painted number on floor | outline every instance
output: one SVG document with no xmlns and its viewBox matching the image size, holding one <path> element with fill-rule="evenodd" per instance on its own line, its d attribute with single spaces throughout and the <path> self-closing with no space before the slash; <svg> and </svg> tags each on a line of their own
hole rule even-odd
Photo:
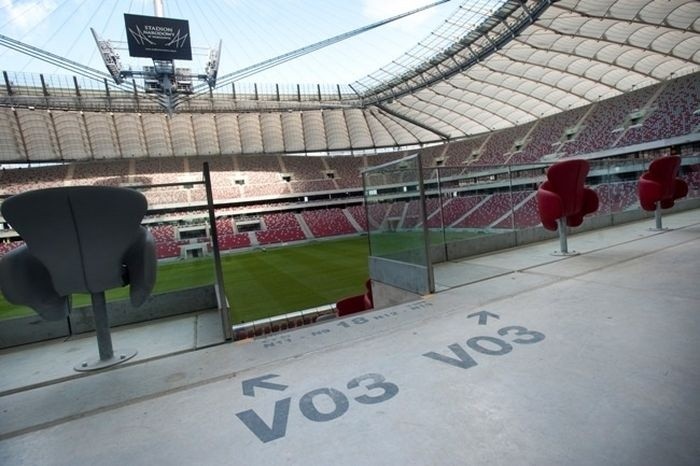
<svg viewBox="0 0 700 466">
<path fill-rule="evenodd" d="M 340 390 L 330 387 L 325 387 L 312 390 L 302 396 L 298 403 L 299 410 L 306 420 L 314 422 L 327 422 L 338 418 L 345 414 L 350 408 L 350 401 L 347 395 Z M 284 437 L 286 434 L 292 398 L 288 397 L 275 402 L 272 420 L 270 424 L 263 420 L 255 410 L 250 409 L 235 414 L 239 419 L 261 442 L 266 443 Z M 367 405 L 381 403 L 394 397 L 399 391 L 398 385 L 387 381 L 382 375 L 375 373 L 370 373 L 351 379 L 346 386 L 352 399 L 358 403 Z M 262 381 L 276 376 L 271 375 L 249 380 L 244 382 L 244 390 L 248 381 L 248 386 L 264 386 L 277 390 L 284 390 L 287 385 L 272 384 Z"/>
<path fill-rule="evenodd" d="M 544 340 L 545 336 L 542 332 L 533 331 L 521 326 L 507 326 L 498 330 L 497 334 L 505 339 L 489 336 L 478 336 L 470 338 L 466 341 L 466 347 L 456 343 L 451 344 L 447 347 L 453 354 L 448 356 L 434 351 L 424 353 L 423 356 L 441 362 L 463 369 L 469 369 L 479 364 L 470 354 L 468 349 L 481 354 L 489 356 L 502 356 L 510 353 L 513 349 L 513 343 L 519 345 L 526 344 L 534 344 Z"/>
</svg>

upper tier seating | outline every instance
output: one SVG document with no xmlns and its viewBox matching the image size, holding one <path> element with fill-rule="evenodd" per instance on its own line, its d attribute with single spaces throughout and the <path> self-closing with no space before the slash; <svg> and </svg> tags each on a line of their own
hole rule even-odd
<svg viewBox="0 0 700 466">
<path fill-rule="evenodd" d="M 515 143 L 524 139 L 526 135 L 534 123 L 528 123 L 499 131 L 493 133 L 484 146 L 478 159 L 472 164 L 477 165 L 501 165 L 507 162 L 513 151 Z"/>
<path fill-rule="evenodd" d="M 583 127 L 573 140 L 565 145 L 565 150 L 567 154 L 573 155 L 593 152 L 614 147 L 617 140 L 622 134 L 618 129 L 622 128 L 630 112 L 642 108 L 647 104 L 657 88 L 655 85 L 596 103 L 582 123 Z"/>
</svg>

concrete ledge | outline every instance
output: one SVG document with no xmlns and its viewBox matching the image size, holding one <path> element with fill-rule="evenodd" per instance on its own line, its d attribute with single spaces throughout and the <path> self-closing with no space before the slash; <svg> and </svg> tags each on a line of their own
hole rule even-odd
<svg viewBox="0 0 700 466">
<path fill-rule="evenodd" d="M 153 295 L 139 308 L 132 307 L 128 299 L 108 302 L 107 307 L 110 323 L 110 327 L 115 327 L 193 312 L 211 309 L 218 309 L 217 300 L 214 284 L 198 287 Z M 94 331 L 94 324 L 91 306 L 82 306 L 72 310 L 67 319 L 56 321 L 46 321 L 37 315 L 20 318 L 4 320 L 0 322 L 0 348 L 6 348 L 79 334 Z"/>
<path fill-rule="evenodd" d="M 4 320 L 0 322 L 0 349 L 31 343 L 59 338 L 64 338 L 70 336 L 70 328 L 66 319 L 55 321 L 46 321 L 37 315 L 31 316 Z"/>
<path fill-rule="evenodd" d="M 147 300 L 140 308 L 134 308 L 128 299 L 110 302 L 106 303 L 111 327 L 153 320 L 191 312 L 218 308 L 214 284 L 199 287 L 152 295 Z M 94 331 L 94 323 L 91 305 L 73 309 L 69 317 L 70 325 L 73 335 Z"/>
<path fill-rule="evenodd" d="M 431 247 L 431 258 L 433 264 L 469 257 L 542 241 L 556 239 L 559 235 L 540 226 L 512 231 L 506 230 L 502 232 L 447 243 L 447 255 L 442 251 L 446 248 L 442 245 Z M 653 220 L 655 212 L 648 212 L 638 208 L 631 210 L 586 217 L 582 225 L 570 230 L 570 238 L 575 238 L 575 234 L 641 220 L 646 218 Z M 677 201 L 674 207 L 663 211 L 664 215 L 682 211 L 700 208 L 700 198 Z"/>
<path fill-rule="evenodd" d="M 369 272 L 371 279 L 400 289 L 420 295 L 424 295 L 430 293 L 430 287 L 428 275 L 429 271 L 427 266 L 402 262 L 373 256 L 369 256 Z"/>
<path fill-rule="evenodd" d="M 421 299 L 421 295 L 410 292 L 388 284 L 382 283 L 378 281 L 372 281 L 372 287 L 374 302 L 374 310 L 387 308 L 414 301 Z"/>
</svg>

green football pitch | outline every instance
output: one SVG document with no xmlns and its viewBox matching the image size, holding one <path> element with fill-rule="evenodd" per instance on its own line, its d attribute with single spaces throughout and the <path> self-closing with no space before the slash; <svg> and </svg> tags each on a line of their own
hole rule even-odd
<svg viewBox="0 0 700 466">
<path fill-rule="evenodd" d="M 223 254 L 222 261 L 225 288 L 231 309 L 231 320 L 234 324 L 334 303 L 343 297 L 364 293 L 364 283 L 368 276 L 368 237 L 362 236 L 345 239 L 315 241 L 299 245 L 255 249 L 251 251 Z M 214 268 L 212 258 L 205 258 L 182 261 L 164 262 L 159 265 L 155 293 L 160 293 L 214 283 Z M 416 247 L 420 234 L 415 232 L 373 235 L 373 244 L 386 252 L 395 252 Z M 10 304 L 0 294 L 0 319 L 32 315 L 32 310 Z M 108 291 L 107 300 L 128 298 L 128 287 Z M 445 239 L 449 241 L 474 236 L 474 232 L 450 232 Z M 73 295 L 73 306 L 89 305 L 89 295 Z M 431 243 L 439 243 L 443 239 L 441 234 L 431 234 Z"/>
<path fill-rule="evenodd" d="M 333 303 L 343 297 L 363 292 L 364 283 L 368 276 L 368 237 L 355 238 L 313 242 L 304 244 L 270 248 L 259 248 L 251 251 L 221 255 L 225 289 L 232 312 L 232 324 Z M 214 268 L 212 258 L 161 263 L 158 269 L 157 282 L 153 293 L 159 293 L 214 283 Z M 32 310 L 10 304 L 0 294 L 0 319 L 32 315 Z M 128 297 L 128 287 L 108 291 L 107 300 L 114 300 Z M 89 295 L 73 295 L 73 306 L 89 304 Z"/>
</svg>

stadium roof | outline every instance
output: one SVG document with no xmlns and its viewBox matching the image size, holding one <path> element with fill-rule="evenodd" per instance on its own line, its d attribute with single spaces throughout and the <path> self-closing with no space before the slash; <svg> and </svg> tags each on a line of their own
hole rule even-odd
<svg viewBox="0 0 700 466">
<path fill-rule="evenodd" d="M 412 121 L 435 134 L 452 138 L 470 135 L 512 126 L 611 97 L 700 69 L 700 2 L 693 0 L 565 0 L 554 2 L 548 0 L 526 1 L 510 0 L 474 32 L 470 33 L 434 59 L 430 68 L 409 73 L 408 79 L 366 89 L 364 97 L 393 115 Z M 459 23 L 458 12 L 453 23 Z"/>
<path fill-rule="evenodd" d="M 426 39 L 397 59 L 344 88 L 318 94 L 318 98 L 299 98 L 299 88 L 278 88 L 276 93 L 236 91 L 234 97 L 210 100 L 208 91 L 185 101 L 181 111 L 222 112 L 239 113 L 241 140 L 249 136 L 255 140 L 253 152 L 341 151 L 355 149 L 408 146 L 462 138 L 514 126 L 612 97 L 683 75 L 700 71 L 700 2 L 695 0 L 508 0 L 496 4 L 491 0 L 467 0 Z M 293 132 L 288 132 L 287 118 L 297 119 Z M 318 115 L 292 116 L 289 112 L 314 112 Z M 85 105 L 88 99 L 83 95 L 80 105 Z M 142 100 L 139 108 L 149 112 Z M 315 135 L 312 143 L 306 135 Z"/>
</svg>

